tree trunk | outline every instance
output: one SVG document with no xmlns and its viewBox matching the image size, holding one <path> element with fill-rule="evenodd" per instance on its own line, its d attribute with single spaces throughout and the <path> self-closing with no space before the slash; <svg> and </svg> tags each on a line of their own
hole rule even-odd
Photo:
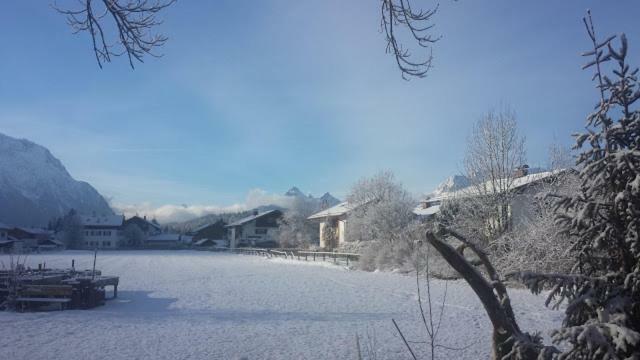
<svg viewBox="0 0 640 360">
<path fill-rule="evenodd" d="M 468 262 L 462 255 L 451 246 L 437 237 L 433 232 L 429 231 L 426 235 L 427 240 L 442 256 L 467 282 L 480 300 L 493 326 L 493 359 L 513 358 L 536 359 L 541 351 L 547 353 L 542 345 L 532 341 L 528 334 L 522 333 L 517 324 L 504 285 L 498 277 L 485 254 L 470 243 L 459 234 L 448 230 L 442 229 L 462 241 L 478 255 L 485 266 L 491 278 L 492 283 L 488 282 L 473 265 Z M 517 354 L 511 350 L 516 342 L 521 345 Z"/>
</svg>

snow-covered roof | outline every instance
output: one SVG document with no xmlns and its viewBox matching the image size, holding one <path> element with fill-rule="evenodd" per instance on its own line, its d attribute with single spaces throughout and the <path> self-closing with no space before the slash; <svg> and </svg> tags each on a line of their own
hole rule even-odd
<svg viewBox="0 0 640 360">
<path fill-rule="evenodd" d="M 469 186 L 455 191 L 443 192 L 436 195 L 427 196 L 422 202 L 433 203 L 433 205 L 425 208 L 423 204 L 419 205 L 413 210 L 414 214 L 422 216 L 430 216 L 440 211 L 440 203 L 444 200 L 456 198 L 461 198 L 475 196 L 485 193 L 493 192 L 494 184 L 490 181 L 488 181 L 483 184 L 478 186 Z M 567 171 L 567 168 L 558 170 L 535 173 L 511 179 L 504 179 L 498 180 L 498 186 L 507 181 L 513 181 L 509 187 L 512 190 L 520 188 L 536 182 Z"/>
<path fill-rule="evenodd" d="M 191 232 L 196 233 L 210 226 L 217 224 L 222 219 L 219 219 L 214 222 L 210 223 L 208 223 L 204 224 L 192 230 L 191 231 Z"/>
<path fill-rule="evenodd" d="M 11 230 L 9 229 L 13 228 L 5 224 L 0 222 L 0 229 L 7 230 Z"/>
<path fill-rule="evenodd" d="M 198 240 L 198 241 L 194 243 L 194 245 L 199 246 L 204 244 L 210 241 L 216 243 L 219 241 L 224 241 L 220 239 L 210 239 L 206 238 L 204 239 Z"/>
<path fill-rule="evenodd" d="M 333 217 L 340 216 L 345 214 L 355 207 L 351 205 L 346 201 L 338 204 L 334 206 L 321 211 L 310 216 L 307 219 L 311 220 L 316 219 L 321 219 L 329 217 Z"/>
<path fill-rule="evenodd" d="M 264 216 L 275 212 L 280 210 L 269 210 L 271 211 L 267 211 L 249 216 L 236 221 L 226 226 L 226 227 L 230 227 L 239 226 L 259 218 Z"/>
<path fill-rule="evenodd" d="M 422 216 L 430 216 L 436 214 L 440 209 L 440 205 L 436 205 L 425 208 L 421 205 L 420 205 L 415 208 L 414 208 L 413 212 L 415 215 Z"/>
<path fill-rule="evenodd" d="M 22 227 L 15 227 L 15 229 L 18 229 L 30 234 L 37 235 L 48 235 L 52 233 L 52 231 L 40 228 Z"/>
<path fill-rule="evenodd" d="M 184 235 L 172 233 L 163 233 L 165 234 L 160 234 L 149 236 L 146 241 L 183 241 L 183 237 L 185 237 Z"/>
<path fill-rule="evenodd" d="M 435 196 L 427 198 L 425 201 L 434 202 L 457 197 L 463 197 L 479 195 L 484 192 L 493 192 L 494 184 L 490 181 L 488 181 L 483 184 L 476 186 L 474 185 L 463 188 L 459 190 L 448 192 L 444 192 Z M 537 173 L 511 179 L 501 179 L 497 181 L 499 187 L 504 188 L 508 186 L 499 186 L 508 181 L 512 181 L 512 184 L 508 187 L 511 189 L 517 189 L 538 181 L 548 178 L 554 175 L 558 175 L 566 170 L 562 169 L 561 170 L 549 171 Z M 502 189 L 496 189 L 499 191 Z"/>
<path fill-rule="evenodd" d="M 114 215 L 92 216 L 86 216 L 81 216 L 81 221 L 84 226 L 105 227 L 117 227 L 122 226 L 124 219 L 122 215 Z"/>
</svg>

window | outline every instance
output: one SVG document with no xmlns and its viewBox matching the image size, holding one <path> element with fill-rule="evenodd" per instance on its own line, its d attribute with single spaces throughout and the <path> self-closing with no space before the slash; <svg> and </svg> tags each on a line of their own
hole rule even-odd
<svg viewBox="0 0 640 360">
<path fill-rule="evenodd" d="M 267 229 L 256 228 L 255 230 L 255 234 L 260 235 L 268 234 L 267 233 Z"/>
</svg>

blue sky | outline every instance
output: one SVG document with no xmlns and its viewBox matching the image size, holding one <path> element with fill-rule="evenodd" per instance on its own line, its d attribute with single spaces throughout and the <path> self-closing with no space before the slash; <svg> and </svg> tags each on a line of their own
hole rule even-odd
<svg viewBox="0 0 640 360">
<path fill-rule="evenodd" d="M 632 59 L 639 59 L 640 35 L 637 25 L 640 1 L 442 1 L 434 30 L 443 37 L 434 48 L 435 66 L 426 79 L 402 80 L 391 56 L 385 54 L 385 41 L 379 30 L 379 1 L 181 1 L 164 11 L 161 32 L 170 38 L 160 59 L 149 58 L 132 71 L 123 57 L 99 69 L 91 52 L 88 34 L 72 35 L 62 16 L 53 11 L 45 1 L 13 1 L 0 14 L 3 54 L 0 58 L 0 133 L 30 139 L 49 148 L 76 178 L 88 181 L 120 208 L 152 213 L 162 206 L 198 206 L 206 211 L 270 198 L 294 185 L 317 196 L 327 191 L 343 197 L 357 179 L 387 168 L 415 194 L 427 192 L 449 175 L 460 172 L 466 137 L 474 121 L 489 109 L 507 102 L 518 114 L 520 129 L 527 139 L 529 165 L 545 165 L 549 143 L 572 144 L 570 134 L 580 130 L 596 98 L 588 73 L 579 69 L 584 60 L 578 55 L 589 47 L 580 18 L 591 7 L 600 35 L 625 32 L 630 39 Z M 414 6 L 435 2 L 414 0 Z M 61 6 L 75 1 L 59 0 Z"/>
</svg>

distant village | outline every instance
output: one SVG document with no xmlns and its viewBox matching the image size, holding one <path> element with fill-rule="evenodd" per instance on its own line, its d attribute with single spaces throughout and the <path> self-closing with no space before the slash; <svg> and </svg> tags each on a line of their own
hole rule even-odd
<svg viewBox="0 0 640 360">
<path fill-rule="evenodd" d="M 67 248 L 92 250 L 143 249 L 234 248 L 249 247 L 274 248 L 280 247 L 279 232 L 286 210 L 273 209 L 264 211 L 253 210 L 249 215 L 228 223 L 220 218 L 195 228 L 184 231 L 176 231 L 160 225 L 156 220 L 137 215 L 127 218 L 123 215 L 95 215 L 69 214 L 76 220 L 75 224 L 68 225 L 69 215 L 59 219 L 46 229 L 11 225 L 0 223 L 0 253 L 24 253 L 59 250 Z M 317 228 L 317 236 L 313 247 L 328 250 L 337 248 L 349 241 L 347 237 L 347 217 L 350 212 L 367 204 L 351 204 L 346 201 L 333 206 L 323 206 L 321 210 L 309 216 L 305 220 Z M 511 221 L 516 223 L 531 216 L 525 210 L 530 208 L 526 203 L 532 201 L 541 184 L 558 174 L 554 172 L 544 172 L 528 173 L 528 167 L 522 167 L 514 173 L 515 180 L 513 186 L 519 195 L 514 198 L 510 212 Z M 433 193 L 424 197 L 412 212 L 416 218 L 427 220 L 439 212 L 441 203 L 451 198 L 472 196 L 478 190 L 468 185 L 461 188 L 451 188 L 447 191 Z"/>
</svg>

